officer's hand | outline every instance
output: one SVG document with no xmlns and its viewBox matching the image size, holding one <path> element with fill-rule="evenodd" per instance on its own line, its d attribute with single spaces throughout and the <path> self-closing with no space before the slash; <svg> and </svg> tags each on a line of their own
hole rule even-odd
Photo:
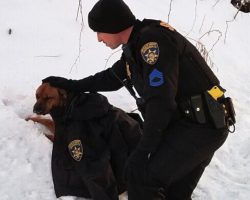
<svg viewBox="0 0 250 200">
<path fill-rule="evenodd" d="M 48 83 L 52 86 L 67 90 L 67 91 L 71 91 L 74 90 L 75 85 L 73 80 L 64 78 L 62 77 L 50 76 L 42 80 L 42 83 Z"/>
</svg>

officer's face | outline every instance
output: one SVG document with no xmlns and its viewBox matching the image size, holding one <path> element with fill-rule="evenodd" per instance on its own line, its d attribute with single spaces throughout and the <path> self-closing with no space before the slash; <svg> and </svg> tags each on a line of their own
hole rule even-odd
<svg viewBox="0 0 250 200">
<path fill-rule="evenodd" d="M 102 42 L 106 44 L 106 46 L 111 47 L 109 48 L 114 49 L 116 48 L 122 44 L 121 41 L 119 34 L 115 34 L 105 33 L 97 32 L 97 38 L 99 42 Z"/>
</svg>

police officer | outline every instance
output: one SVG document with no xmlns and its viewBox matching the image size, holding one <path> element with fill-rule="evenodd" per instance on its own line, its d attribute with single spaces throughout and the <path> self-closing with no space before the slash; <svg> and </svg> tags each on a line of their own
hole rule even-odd
<svg viewBox="0 0 250 200">
<path fill-rule="evenodd" d="M 223 144 L 227 137 L 227 122 L 225 114 L 225 108 L 222 104 L 224 97 L 224 89 L 222 89 L 218 80 L 194 46 L 167 23 L 156 20 L 145 19 L 141 21 L 135 18 L 128 6 L 121 0 L 99 0 L 88 14 L 89 27 L 97 34 L 98 41 L 104 43 L 113 50 L 122 44 L 123 52 L 121 58 L 111 67 L 92 76 L 79 80 L 70 80 L 60 77 L 49 77 L 44 80 L 55 86 L 76 91 L 115 91 L 125 86 L 137 101 L 139 109 L 144 116 L 143 135 L 136 149 L 129 159 L 126 169 L 126 175 L 128 186 L 128 200 L 153 200 L 157 199 L 180 200 L 189 200 L 204 170 L 211 160 L 215 151 Z M 139 95 L 137 98 L 134 88 Z"/>
</svg>

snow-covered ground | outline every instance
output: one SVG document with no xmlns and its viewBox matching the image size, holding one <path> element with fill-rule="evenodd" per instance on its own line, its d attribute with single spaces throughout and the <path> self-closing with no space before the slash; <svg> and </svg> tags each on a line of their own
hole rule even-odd
<svg viewBox="0 0 250 200">
<path fill-rule="evenodd" d="M 121 51 L 114 53 L 103 45 L 97 43 L 96 36 L 87 26 L 87 14 L 96 1 L 92 0 L 82 0 L 84 25 L 81 35 L 81 14 L 76 21 L 78 0 L 0 0 L 0 152 L 0 200 L 51 200 L 56 199 L 54 194 L 50 168 L 50 161 L 52 144 L 43 136 L 44 128 L 31 122 L 27 122 L 23 119 L 32 113 L 32 107 L 35 100 L 34 96 L 35 90 L 40 83 L 42 79 L 50 75 L 64 76 L 70 78 L 78 79 L 99 71 L 112 64 L 119 56 Z M 153 18 L 167 21 L 194 43 L 201 38 L 202 43 L 205 44 L 213 63 L 213 69 L 220 79 L 223 87 L 227 88 L 227 94 L 233 98 L 237 114 L 237 125 L 236 133 L 230 135 L 223 147 L 218 151 L 210 165 L 206 170 L 197 188 L 194 192 L 194 200 L 248 200 L 250 195 L 250 99 L 250 62 L 249 58 L 250 50 L 250 14 L 239 13 L 235 21 L 228 23 L 228 29 L 226 21 L 232 20 L 236 11 L 231 5 L 230 1 L 206 0 L 173 0 L 172 5 L 169 0 L 159 0 L 155 1 L 145 0 L 136 1 L 132 0 L 124 0 L 139 19 L 148 18 Z M 136 106 L 126 90 L 122 89 L 118 92 L 106 93 L 111 103 L 128 111 L 133 110 Z"/>
</svg>

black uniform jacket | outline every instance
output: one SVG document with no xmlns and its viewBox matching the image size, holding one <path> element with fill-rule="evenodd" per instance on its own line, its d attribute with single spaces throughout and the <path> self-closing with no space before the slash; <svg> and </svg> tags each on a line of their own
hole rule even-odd
<svg viewBox="0 0 250 200">
<path fill-rule="evenodd" d="M 179 102 L 191 97 L 191 96 L 201 94 L 215 85 L 219 85 L 219 81 L 211 70 L 195 47 L 191 43 L 168 24 L 157 20 L 149 20 L 145 19 L 142 22 L 138 20 L 134 27 L 128 42 L 123 48 L 123 53 L 121 59 L 114 64 L 111 68 L 76 82 L 76 89 L 80 91 L 107 91 L 116 90 L 124 86 L 120 80 L 130 79 L 138 93 L 145 101 L 143 113 L 144 117 L 144 133 L 142 139 L 138 148 L 142 150 L 151 152 L 155 150 L 161 139 L 162 134 L 167 128 L 177 111 Z M 129 55 L 125 54 L 126 50 L 129 50 Z"/>
<path fill-rule="evenodd" d="M 52 172 L 55 191 L 57 197 L 62 196 L 69 196 L 67 195 L 90 198 L 97 200 L 118 200 L 118 194 L 125 190 L 125 185 L 123 179 L 123 171 L 127 158 L 138 142 L 141 135 L 141 131 L 137 122 L 128 116 L 125 112 L 110 105 L 105 97 L 99 94 L 89 93 L 87 94 L 83 93 L 74 97 L 66 107 L 53 110 L 51 114 L 55 122 L 56 129 L 52 155 Z"/>
</svg>

